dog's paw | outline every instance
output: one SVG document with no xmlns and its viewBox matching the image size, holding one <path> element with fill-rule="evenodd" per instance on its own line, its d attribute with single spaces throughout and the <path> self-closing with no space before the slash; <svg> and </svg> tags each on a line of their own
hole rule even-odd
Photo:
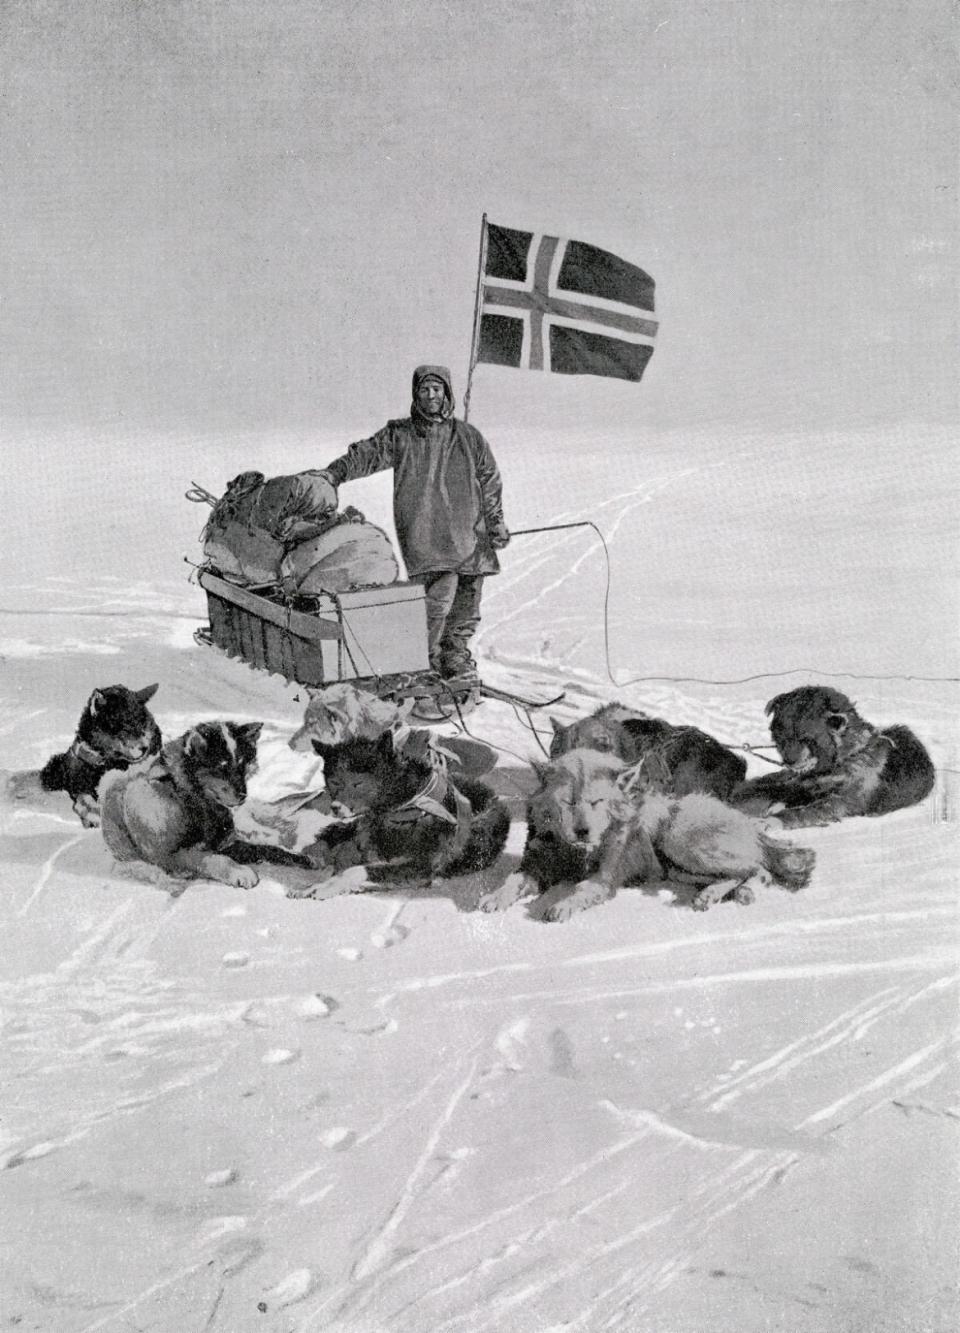
<svg viewBox="0 0 960 1333">
<path fill-rule="evenodd" d="M 478 902 L 479 910 L 490 913 L 506 910 L 523 898 L 537 892 L 537 885 L 529 876 L 516 872 L 508 876 L 499 888 L 481 896 Z"/>
<path fill-rule="evenodd" d="M 96 798 L 92 796 L 79 796 L 73 803 L 73 808 L 85 828 L 100 828 L 100 815 L 99 804 Z"/>
<path fill-rule="evenodd" d="M 567 920 L 578 911 L 582 910 L 582 906 L 574 902 L 572 896 L 553 904 L 545 909 L 543 913 L 543 920 L 550 922 L 559 922 Z"/>
<path fill-rule="evenodd" d="M 577 884 L 573 892 L 549 905 L 543 913 L 544 920 L 555 922 L 566 920 L 577 913 L 598 905 L 608 899 L 612 895 L 606 886 L 593 881 L 587 880 Z"/>
<path fill-rule="evenodd" d="M 713 905 L 722 901 L 729 896 L 740 902 L 753 902 L 753 892 L 745 886 L 728 879 L 714 882 L 701 889 L 695 896 L 691 905 L 694 911 L 706 911 Z M 745 899 L 740 899 L 739 894 L 744 888 L 749 896 Z"/>
<path fill-rule="evenodd" d="M 361 865 L 354 865 L 335 873 L 330 879 L 330 888 L 338 894 L 362 893 L 374 886 L 366 866 Z"/>
<path fill-rule="evenodd" d="M 752 889 L 746 885 L 740 885 L 734 892 L 733 897 L 735 902 L 745 906 L 754 903 L 755 899 L 755 895 Z"/>
<path fill-rule="evenodd" d="M 246 890 L 254 888 L 259 882 L 259 876 L 252 866 L 247 866 L 236 864 L 225 872 L 224 882 L 231 886 Z"/>
</svg>

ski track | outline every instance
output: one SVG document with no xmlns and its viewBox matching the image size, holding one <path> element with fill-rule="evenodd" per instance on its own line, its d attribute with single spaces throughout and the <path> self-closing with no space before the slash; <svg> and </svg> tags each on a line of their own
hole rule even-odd
<svg viewBox="0 0 960 1333">
<path fill-rule="evenodd" d="M 359 1148 L 376 1139 L 395 1123 L 407 1116 L 430 1094 L 443 1077 L 442 1071 L 433 1076 L 410 1098 L 394 1107 L 370 1128 L 355 1139 L 354 1147 Z M 325 1155 L 323 1158 L 278 1188 L 271 1197 L 277 1202 L 291 1196 L 307 1182 L 329 1166 L 329 1158 Z"/>
<path fill-rule="evenodd" d="M 951 919 L 956 915 L 951 907 L 941 907 L 922 911 L 882 912 L 774 923 L 743 930 L 694 933 L 669 940 L 539 962 L 506 963 L 468 971 L 411 978 L 381 997 L 380 1003 L 392 1002 L 397 996 L 461 985 L 472 985 L 478 981 L 500 976 L 534 974 L 540 971 L 587 968 L 599 965 L 653 958 L 679 950 L 733 942 L 741 944 L 784 936 L 832 930 L 845 930 L 863 924 L 875 924 L 883 927 L 885 937 L 891 926 L 912 921 L 927 921 L 933 915 Z M 851 963 L 796 965 L 719 974 L 718 980 L 754 979 L 759 980 L 789 977 L 809 977 L 890 966 L 913 967 L 940 966 L 944 960 L 940 955 L 927 954 L 863 964 Z M 660 985 L 695 986 L 703 984 L 708 978 L 679 978 Z M 467 1003 L 477 1003 L 482 997 L 472 996 Z M 514 999 L 538 998 L 534 995 L 510 997 Z M 572 998 L 575 1003 L 581 996 L 579 992 Z M 545 992 L 550 995 L 564 992 Z"/>
<path fill-rule="evenodd" d="M 33 889 L 18 911 L 18 916 L 22 917 L 26 915 L 32 905 L 49 882 L 55 866 L 60 857 L 65 853 L 85 840 L 85 833 L 69 839 L 53 852 L 42 865 Z"/>
<path fill-rule="evenodd" d="M 331 1318 L 337 1318 L 354 1304 L 357 1285 L 376 1273 L 390 1253 L 390 1242 L 414 1204 L 421 1187 L 420 1183 L 428 1165 L 433 1158 L 442 1134 L 453 1118 L 460 1103 L 473 1082 L 477 1070 L 478 1056 L 475 1050 L 470 1056 L 459 1062 L 456 1068 L 457 1081 L 430 1128 L 420 1153 L 385 1218 L 352 1265 L 349 1281 L 329 1296 L 301 1325 L 303 1332 L 313 1327 L 324 1328 L 317 1322 L 330 1307 L 339 1301 L 339 1307 L 333 1311 Z"/>
<path fill-rule="evenodd" d="M 548 601 L 550 595 L 567 585 L 579 572 L 582 567 L 603 545 L 593 532 L 582 553 L 559 577 L 548 583 L 531 598 L 512 606 L 508 613 L 499 617 L 488 632 L 477 635 L 477 646 L 481 649 L 495 629 L 498 635 L 512 622 L 525 616 L 539 605 Z M 625 520 L 636 508 L 651 502 L 655 495 L 675 481 L 691 474 L 691 469 L 686 469 L 659 481 L 645 484 L 628 493 L 628 497 L 618 497 L 616 502 L 620 507 L 609 530 L 604 538 L 608 549 L 615 540 L 617 533 Z M 556 566 L 556 547 L 541 556 L 500 590 L 500 598 L 505 598 L 520 579 Z M 496 601 L 492 596 L 491 601 L 496 610 Z"/>
<path fill-rule="evenodd" d="M 431 1327 L 442 1333 L 476 1333 L 510 1326 L 509 1320 L 570 1279 L 581 1281 L 588 1270 L 617 1261 L 618 1277 L 592 1302 L 589 1319 L 594 1320 L 601 1302 L 615 1299 L 616 1308 L 603 1325 L 573 1320 L 569 1328 L 618 1328 L 625 1316 L 646 1314 L 651 1299 L 686 1269 L 707 1231 L 803 1159 L 802 1152 L 758 1149 L 739 1150 L 736 1144 L 694 1136 L 649 1109 L 631 1114 L 637 1131 L 579 1165 L 549 1191 L 530 1194 L 461 1231 L 407 1255 L 382 1271 L 378 1287 L 367 1294 L 360 1308 L 347 1300 L 339 1313 L 368 1308 L 375 1294 L 384 1300 L 386 1284 L 418 1264 L 496 1227 L 498 1231 L 496 1251 L 418 1292 L 416 1304 L 422 1315 L 427 1300 L 447 1296 L 486 1276 L 492 1268 L 528 1251 L 529 1246 L 566 1230 L 582 1216 L 627 1189 L 633 1174 L 626 1168 L 627 1179 L 532 1228 L 504 1233 L 504 1223 L 549 1196 L 556 1197 L 572 1184 L 654 1137 L 665 1141 L 660 1153 L 689 1149 L 736 1154 L 734 1160 L 705 1175 L 689 1199 L 646 1218 L 618 1238 L 583 1248 L 574 1244 L 575 1261 L 557 1268 L 545 1263 L 550 1276 L 515 1287 L 530 1265 L 487 1292 L 482 1308 L 471 1302 L 458 1314 L 431 1317 Z M 786 1044 L 736 1075 L 735 1098 L 759 1091 L 774 1078 L 785 1077 L 842 1043 L 860 1040 L 871 1027 L 947 990 L 956 979 L 943 978 L 918 988 L 888 986 L 865 997 L 817 1029 Z M 935 1079 L 945 1066 L 936 1059 L 952 1043 L 942 1039 L 924 1045 L 869 1080 L 798 1120 L 793 1130 L 800 1134 L 831 1121 L 826 1134 L 890 1101 L 889 1092 L 878 1099 L 873 1095 L 896 1084 L 902 1096 Z M 620 1269 L 619 1252 L 670 1224 L 670 1235 L 660 1246 L 661 1253 L 637 1268 Z M 518 1039 L 526 1036 L 524 1020 L 514 1020 L 498 1032 L 492 1047 L 506 1057 L 502 1067 L 516 1073 L 522 1068 Z M 692 1097 L 707 1112 L 714 1112 L 731 1100 L 729 1084 L 719 1097 L 717 1081 L 708 1081 Z M 409 1306 L 393 1309 L 396 1318 Z M 928 1065 L 910 1080 L 905 1077 Z"/>
</svg>

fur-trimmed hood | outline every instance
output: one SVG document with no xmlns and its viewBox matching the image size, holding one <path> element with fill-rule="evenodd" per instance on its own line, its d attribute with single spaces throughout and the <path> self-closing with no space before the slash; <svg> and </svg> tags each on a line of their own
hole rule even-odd
<svg viewBox="0 0 960 1333">
<path fill-rule="evenodd" d="M 430 377 L 438 379 L 443 383 L 445 390 L 444 408 L 440 420 L 448 421 L 453 418 L 455 410 L 455 400 L 452 388 L 452 379 L 450 370 L 443 365 L 422 364 L 414 370 L 412 378 L 412 397 L 411 416 L 415 422 L 435 425 L 438 420 L 422 414 L 417 402 L 417 392 L 423 380 Z"/>
</svg>

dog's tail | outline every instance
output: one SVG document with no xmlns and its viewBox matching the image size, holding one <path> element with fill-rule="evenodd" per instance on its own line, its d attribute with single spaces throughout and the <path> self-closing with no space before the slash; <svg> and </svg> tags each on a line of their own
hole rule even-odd
<svg viewBox="0 0 960 1333">
<path fill-rule="evenodd" d="M 0 770 L 0 803 L 10 803 L 42 800 L 42 790 L 40 782 L 40 772 L 37 768 L 29 770 Z"/>
<path fill-rule="evenodd" d="M 788 842 L 773 838 L 764 832 L 760 832 L 759 840 L 762 851 L 763 864 L 775 882 L 794 892 L 808 886 L 815 863 L 815 854 L 813 850 Z"/>
<path fill-rule="evenodd" d="M 52 756 L 40 772 L 40 786 L 47 791 L 58 791 L 65 790 L 67 786 L 67 776 L 66 767 L 67 753 Z"/>
<path fill-rule="evenodd" d="M 108 775 L 101 785 L 99 793 L 101 825 L 101 834 L 108 849 L 118 862 L 142 861 L 143 852 L 134 841 L 127 828 L 123 803 L 123 794 L 128 780 L 126 774 L 116 772 Z"/>
</svg>

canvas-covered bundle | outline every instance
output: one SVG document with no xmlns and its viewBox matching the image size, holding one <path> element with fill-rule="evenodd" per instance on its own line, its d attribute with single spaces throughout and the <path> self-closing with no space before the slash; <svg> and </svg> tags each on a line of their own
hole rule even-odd
<svg viewBox="0 0 960 1333">
<path fill-rule="evenodd" d="M 389 537 L 382 529 L 366 521 L 359 511 L 349 506 L 327 530 L 291 548 L 281 562 L 281 580 L 285 591 L 306 595 L 346 591 L 352 588 L 387 585 L 399 578 L 399 568 Z"/>
<path fill-rule="evenodd" d="M 393 583 L 399 576 L 399 568 L 388 536 L 353 508 L 337 513 L 337 492 L 326 476 L 314 470 L 268 479 L 261 472 L 249 471 L 235 477 L 215 504 L 202 536 L 205 561 L 229 580 L 251 587 L 281 586 L 288 595 L 346 591 L 353 588 Z"/>
</svg>

